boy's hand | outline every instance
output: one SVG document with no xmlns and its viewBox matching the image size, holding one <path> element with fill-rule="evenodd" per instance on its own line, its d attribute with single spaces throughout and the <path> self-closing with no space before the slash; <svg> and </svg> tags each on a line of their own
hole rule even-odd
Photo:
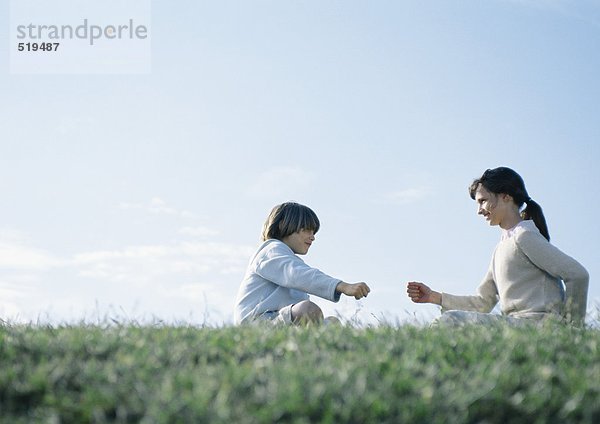
<svg viewBox="0 0 600 424">
<path fill-rule="evenodd" d="M 336 291 L 344 294 L 348 296 L 354 296 L 358 300 L 362 298 L 367 296 L 370 291 L 370 289 L 367 284 L 363 282 L 356 283 L 350 284 L 352 283 L 346 283 L 342 281 L 336 286 Z"/>
</svg>

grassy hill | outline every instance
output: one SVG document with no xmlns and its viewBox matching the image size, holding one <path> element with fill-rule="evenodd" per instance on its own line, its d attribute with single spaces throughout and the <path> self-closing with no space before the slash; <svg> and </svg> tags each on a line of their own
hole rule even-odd
<svg viewBox="0 0 600 424">
<path fill-rule="evenodd" d="M 338 423 L 342 422 L 499 423 L 600 423 L 600 330 L 551 325 L 539 328 L 514 328 L 502 325 L 488 327 L 470 326 L 454 329 L 407 326 L 358 329 L 345 327 L 277 328 L 259 326 L 211 328 L 125 325 L 87 325 L 57 327 L 0 325 L 0 415 L 2 422 L 145 422 L 149 423 L 192 422 L 228 423 L 315 422 Z"/>
</svg>

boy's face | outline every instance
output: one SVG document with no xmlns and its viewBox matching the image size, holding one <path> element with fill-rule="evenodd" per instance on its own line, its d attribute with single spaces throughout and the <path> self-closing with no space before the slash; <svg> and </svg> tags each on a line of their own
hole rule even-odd
<svg viewBox="0 0 600 424">
<path fill-rule="evenodd" d="M 290 247 L 294 253 L 299 255 L 303 255 L 307 253 L 311 245 L 315 239 L 315 235 L 313 230 L 303 229 L 283 238 L 280 240 Z"/>
</svg>

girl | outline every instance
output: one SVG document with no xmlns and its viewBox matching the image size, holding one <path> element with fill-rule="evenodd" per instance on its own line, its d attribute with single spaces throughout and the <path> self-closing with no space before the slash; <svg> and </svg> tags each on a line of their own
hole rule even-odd
<svg viewBox="0 0 600 424">
<path fill-rule="evenodd" d="M 408 282 L 407 292 L 412 301 L 418 303 L 432 303 L 442 306 L 442 316 L 438 321 L 455 323 L 466 322 L 486 322 L 502 319 L 489 313 L 499 301 L 502 313 L 512 323 L 517 318 L 528 318 L 538 320 L 551 316 L 560 316 L 576 322 L 582 322 L 585 318 L 589 277 L 584 267 L 551 244 L 547 226 L 541 207 L 529 197 L 522 178 L 513 170 L 505 167 L 486 170 L 479 179 L 474 180 L 469 189 L 471 198 L 477 202 L 479 212 L 492 227 L 498 225 L 502 230 L 501 240 L 495 249 L 489 269 L 474 296 L 460 296 L 438 292 L 419 282 Z M 519 212 L 525 203 L 526 208 Z"/>
<path fill-rule="evenodd" d="M 238 324 L 250 322 L 257 319 L 262 319 L 285 323 L 319 322 L 323 320 L 323 314 L 319 306 L 309 300 L 309 293 L 337 303 L 342 293 L 348 296 L 354 296 L 357 300 L 367 296 L 371 289 L 363 282 L 350 284 L 329 276 L 317 269 L 307 265 L 296 255 L 306 255 L 321 225 L 315 213 L 309 208 L 298 203 L 288 202 L 274 207 L 263 226 L 262 237 L 263 242 L 251 260 L 238 292 L 234 312 L 234 322 Z"/>
</svg>

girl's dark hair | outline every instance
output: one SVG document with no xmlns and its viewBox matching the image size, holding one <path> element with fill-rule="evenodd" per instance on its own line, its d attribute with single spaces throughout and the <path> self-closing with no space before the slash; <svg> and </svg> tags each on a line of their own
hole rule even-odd
<svg viewBox="0 0 600 424">
<path fill-rule="evenodd" d="M 320 227 L 320 223 L 316 214 L 309 207 L 293 202 L 287 202 L 282 204 L 278 205 L 273 208 L 264 224 L 261 238 L 263 242 L 269 239 L 276 239 L 280 240 L 290 235 L 303 229 L 308 230 L 313 230 L 316 235 Z"/>
<path fill-rule="evenodd" d="M 469 188 L 469 192 L 472 199 L 475 199 L 475 194 L 477 189 L 480 184 L 488 191 L 495 194 L 507 194 L 511 196 L 519 208 L 526 204 L 526 208 L 521 211 L 521 217 L 526 220 L 532 220 L 542 235 L 549 241 L 550 238 L 546 221 L 541 206 L 530 198 L 525 187 L 522 177 L 512 169 L 505 167 L 500 167 L 492 169 L 487 169 L 479 179 L 475 179 Z"/>
</svg>

